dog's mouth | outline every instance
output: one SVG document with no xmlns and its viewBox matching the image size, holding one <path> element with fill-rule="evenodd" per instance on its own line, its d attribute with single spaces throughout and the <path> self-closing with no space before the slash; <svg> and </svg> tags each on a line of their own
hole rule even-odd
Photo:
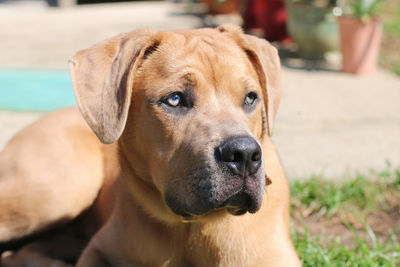
<svg viewBox="0 0 400 267">
<path fill-rule="evenodd" d="M 221 204 L 210 210 L 221 210 L 226 209 L 231 215 L 238 216 L 246 214 L 247 212 L 252 213 L 256 213 L 259 208 L 256 202 L 250 195 L 245 192 L 239 192 L 221 203 Z M 205 214 L 209 212 L 201 213 L 193 213 L 185 212 L 181 210 L 175 210 L 174 212 L 182 217 L 182 222 L 187 223 L 193 222 L 197 221 L 199 216 L 200 216 Z"/>
<path fill-rule="evenodd" d="M 225 201 L 216 209 L 222 210 L 220 209 L 226 209 L 231 215 L 238 216 L 246 214 L 247 212 L 251 213 L 255 213 L 258 209 L 257 209 L 256 205 L 249 195 L 244 192 L 239 192 L 241 193 L 236 194 Z M 181 213 L 182 218 L 182 222 L 187 223 L 193 222 L 197 221 L 199 215 L 195 215 L 187 213 Z"/>
<path fill-rule="evenodd" d="M 244 192 L 239 192 L 241 193 L 236 194 L 225 201 L 224 202 L 222 206 L 226 208 L 229 213 L 236 216 L 242 215 L 248 212 L 251 213 L 255 213 L 258 209 L 254 200 L 248 194 Z"/>
<path fill-rule="evenodd" d="M 211 213 L 214 211 L 225 211 L 232 215 L 237 216 L 246 214 L 247 212 L 253 214 L 257 212 L 261 207 L 265 183 L 265 179 L 260 178 L 265 176 L 261 170 L 258 174 L 251 177 L 230 176 L 218 176 L 214 174 L 205 173 L 203 171 L 195 175 L 191 175 L 185 180 L 190 184 L 184 183 L 179 183 L 180 179 L 167 184 L 165 191 L 164 199 L 166 204 L 172 212 L 181 217 L 183 222 L 191 222 L 196 220 L 203 216 Z"/>
</svg>

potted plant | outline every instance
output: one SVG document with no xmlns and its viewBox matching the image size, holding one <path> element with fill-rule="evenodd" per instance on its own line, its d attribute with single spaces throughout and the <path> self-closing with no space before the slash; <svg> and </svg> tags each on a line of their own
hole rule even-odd
<svg viewBox="0 0 400 267">
<path fill-rule="evenodd" d="M 289 35 L 298 46 L 298 52 L 302 57 L 310 59 L 324 59 L 325 53 L 332 51 L 339 51 L 338 29 L 336 19 L 333 13 L 333 11 L 336 6 L 336 0 L 285 0 L 286 9 L 288 14 L 287 19 L 287 26 Z"/>
<path fill-rule="evenodd" d="M 352 73 L 360 75 L 369 75 L 374 73 L 376 69 L 381 39 L 382 31 L 381 23 L 376 16 L 377 7 L 381 0 L 345 0 L 343 7 L 342 6 L 343 13 L 338 19 L 340 35 L 340 41 L 342 56 L 342 68 L 344 72 Z"/>
</svg>

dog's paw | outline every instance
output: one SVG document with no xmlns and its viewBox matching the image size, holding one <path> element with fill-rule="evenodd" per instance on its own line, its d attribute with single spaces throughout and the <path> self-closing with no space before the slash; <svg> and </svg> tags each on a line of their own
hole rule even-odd
<svg viewBox="0 0 400 267">
<path fill-rule="evenodd" d="M 13 261 L 13 254 L 15 254 L 11 251 L 6 251 L 2 253 L 0 259 L 0 266 L 3 267 L 10 267 Z"/>
</svg>

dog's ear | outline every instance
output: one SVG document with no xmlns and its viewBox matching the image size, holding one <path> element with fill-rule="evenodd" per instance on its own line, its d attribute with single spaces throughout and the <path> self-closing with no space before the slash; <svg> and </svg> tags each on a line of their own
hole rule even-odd
<svg viewBox="0 0 400 267">
<path fill-rule="evenodd" d="M 112 143 L 119 139 L 125 127 L 131 100 L 134 73 L 140 64 L 141 60 L 154 50 L 158 44 L 155 37 L 156 32 L 152 30 L 138 30 L 128 33 L 119 35 L 113 38 L 104 41 L 87 49 L 78 52 L 69 62 L 74 90 L 75 95 L 80 112 L 88 124 L 94 132 L 103 143 Z"/>
<path fill-rule="evenodd" d="M 245 35 L 245 38 L 249 44 L 250 50 L 245 50 L 255 67 L 263 88 L 264 97 L 264 103 L 266 111 L 269 137 L 273 132 L 273 128 L 277 111 L 278 109 L 282 92 L 280 59 L 279 58 L 277 49 L 265 40 L 249 35 Z"/>
<path fill-rule="evenodd" d="M 272 135 L 273 131 L 274 122 L 279 105 L 282 91 L 281 78 L 281 67 L 277 49 L 274 47 L 267 41 L 251 35 L 244 34 L 239 27 L 231 25 L 222 25 L 217 29 L 222 33 L 227 32 L 233 37 L 247 54 L 256 71 L 263 90 L 263 95 L 266 114 L 267 126 L 267 130 L 270 137 Z"/>
</svg>

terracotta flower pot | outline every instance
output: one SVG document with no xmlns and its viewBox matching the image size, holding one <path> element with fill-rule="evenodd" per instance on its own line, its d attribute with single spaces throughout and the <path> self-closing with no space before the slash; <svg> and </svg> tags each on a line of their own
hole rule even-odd
<svg viewBox="0 0 400 267">
<path fill-rule="evenodd" d="M 373 19 L 367 23 L 364 23 L 358 19 L 350 17 L 341 17 L 337 20 L 339 21 L 340 36 L 340 40 L 342 56 L 342 68 L 344 72 L 362 75 L 372 75 L 376 70 L 377 62 L 381 39 L 382 29 L 380 21 Z"/>
</svg>

